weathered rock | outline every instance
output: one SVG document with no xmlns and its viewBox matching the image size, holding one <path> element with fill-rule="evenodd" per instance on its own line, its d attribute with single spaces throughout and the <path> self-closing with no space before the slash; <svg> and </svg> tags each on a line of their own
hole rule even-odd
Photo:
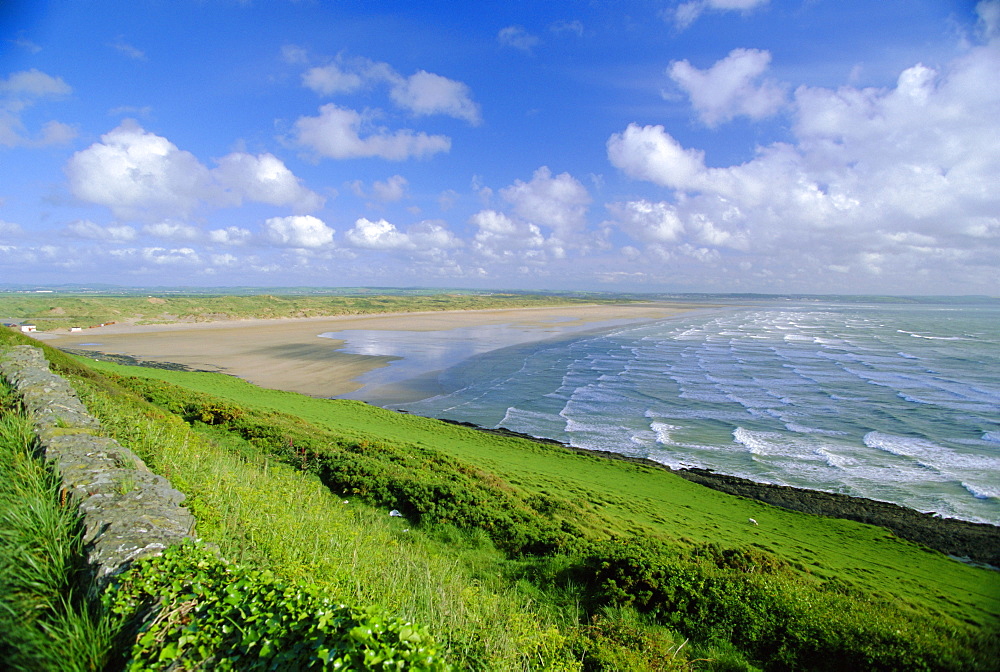
<svg viewBox="0 0 1000 672">
<path fill-rule="evenodd" d="M 168 480 L 151 472 L 137 455 L 114 440 L 99 435 L 100 423 L 89 414 L 70 385 L 61 377 L 50 372 L 42 351 L 32 346 L 16 346 L 0 355 L 0 372 L 21 397 L 23 405 L 34 424 L 40 451 L 61 476 L 63 495 L 78 504 L 85 529 L 84 541 L 89 563 L 100 587 L 139 557 L 158 554 L 165 548 L 194 535 L 195 518 L 181 504 L 186 496 L 172 487 Z"/>
</svg>

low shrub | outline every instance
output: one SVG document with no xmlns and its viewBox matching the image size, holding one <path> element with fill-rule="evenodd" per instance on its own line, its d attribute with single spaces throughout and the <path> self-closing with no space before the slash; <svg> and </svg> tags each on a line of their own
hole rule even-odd
<svg viewBox="0 0 1000 672">
<path fill-rule="evenodd" d="M 134 641 L 124 668 L 131 671 L 209 668 L 221 670 L 340 669 L 439 671 L 450 670 L 426 629 L 374 609 L 351 608 L 304 589 L 274 580 L 269 575 L 224 562 L 209 549 L 198 544 L 188 543 L 167 549 L 161 556 L 142 559 L 134 564 L 103 597 L 106 610 L 131 624 L 123 632 Z"/>
</svg>

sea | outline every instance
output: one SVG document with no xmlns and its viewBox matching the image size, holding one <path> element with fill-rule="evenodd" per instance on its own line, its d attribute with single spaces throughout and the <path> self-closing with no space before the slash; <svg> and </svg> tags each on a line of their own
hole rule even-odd
<svg viewBox="0 0 1000 672">
<path fill-rule="evenodd" d="M 417 414 L 504 428 L 581 447 L 645 458 L 676 468 L 699 467 L 758 481 L 820 490 L 892 502 L 941 516 L 1000 525 L 1000 300 L 966 298 L 928 299 L 762 297 L 733 299 L 728 305 L 690 310 L 662 320 L 563 326 L 557 320 L 543 326 L 495 325 L 436 332 L 340 332 L 326 336 L 346 339 L 345 351 L 395 356 L 399 359 L 359 380 L 366 384 L 351 397 Z"/>
</svg>

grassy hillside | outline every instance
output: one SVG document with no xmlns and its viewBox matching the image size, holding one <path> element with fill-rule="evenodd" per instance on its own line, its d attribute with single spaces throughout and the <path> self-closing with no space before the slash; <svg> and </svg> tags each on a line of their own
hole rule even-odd
<svg viewBox="0 0 1000 672">
<path fill-rule="evenodd" d="M 508 508 L 526 507 L 530 519 L 548 520 L 550 528 L 533 531 L 544 553 L 586 554 L 579 541 L 656 540 L 657 551 L 697 555 L 715 544 L 730 552 L 743 548 L 759 566 L 778 562 L 797 591 L 814 589 L 827 598 L 832 585 L 844 595 L 861 600 L 850 608 L 860 611 L 872 605 L 897 617 L 933 624 L 938 632 L 992 633 L 1000 623 L 1000 584 L 996 573 L 965 566 L 932 551 L 898 539 L 881 528 L 791 512 L 710 491 L 659 469 L 569 452 L 562 448 L 511 437 L 499 437 L 423 418 L 385 411 L 357 402 L 323 400 L 257 388 L 234 378 L 212 374 L 188 374 L 94 363 L 95 367 L 174 383 L 210 397 L 187 397 L 181 402 L 175 389 L 132 384 L 147 397 L 183 414 L 194 414 L 243 437 L 255 435 L 254 427 L 281 427 L 278 443 L 289 442 L 287 458 L 323 475 L 325 468 L 346 470 L 345 463 L 324 462 L 326 453 L 381 451 L 387 461 L 404 461 L 411 474 L 441 454 L 455 461 L 449 468 L 473 470 L 479 480 L 496 480 L 499 491 L 518 495 Z M 365 480 L 327 474 L 325 479 L 342 493 L 354 489 L 375 502 L 404 509 L 415 519 L 461 521 L 458 511 L 435 512 L 433 503 L 422 503 L 405 488 L 365 489 Z M 532 555 L 531 543 L 511 544 L 511 531 L 506 529 L 493 541 L 514 556 Z M 476 492 L 471 501 L 487 507 L 498 494 Z M 296 427 L 278 413 L 304 420 L 310 424 Z M 279 454 L 281 446 L 272 441 L 270 449 Z M 269 439 L 257 436 L 258 445 L 266 445 Z M 566 539 L 557 532 L 569 529 Z"/>
<path fill-rule="evenodd" d="M 248 295 L 136 296 L 0 293 L 0 318 L 35 322 L 40 330 L 75 327 L 88 327 L 103 323 L 130 321 L 141 323 L 199 322 L 224 319 L 258 319 L 289 318 L 427 311 L 485 309 L 600 303 L 602 299 L 502 293 L 475 294 L 329 295 Z"/>
<path fill-rule="evenodd" d="M 561 447 L 488 434 L 424 418 L 389 412 L 354 402 L 330 401 L 259 389 L 231 377 L 86 363 L 49 351 L 108 430 L 187 494 L 203 537 L 219 545 L 225 556 L 355 606 L 424 624 L 456 669 L 996 669 L 1000 602 L 997 573 L 972 568 L 893 537 L 884 529 L 790 512 L 704 489 L 659 469 L 570 452 Z"/>
</svg>

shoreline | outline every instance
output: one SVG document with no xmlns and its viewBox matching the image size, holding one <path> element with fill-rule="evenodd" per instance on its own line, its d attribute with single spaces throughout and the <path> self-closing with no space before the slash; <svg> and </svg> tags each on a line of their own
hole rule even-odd
<svg viewBox="0 0 1000 672">
<path fill-rule="evenodd" d="M 500 427 L 495 429 L 446 418 L 437 418 L 443 422 L 497 435 L 515 437 L 564 448 L 569 451 L 649 466 L 667 471 L 716 491 L 759 501 L 789 510 L 859 522 L 884 528 L 900 538 L 921 544 L 961 562 L 1000 571 L 1000 526 L 938 516 L 889 502 L 791 486 L 763 483 L 702 468 L 675 469 L 647 458 L 632 457 L 618 453 L 580 448 L 557 440 L 534 436 Z"/>
<path fill-rule="evenodd" d="M 595 324 L 608 319 L 654 320 L 709 306 L 647 303 L 473 310 L 221 321 L 188 324 L 132 325 L 118 324 L 77 333 L 43 332 L 34 336 L 73 354 L 91 357 L 98 353 L 118 363 L 234 375 L 259 386 L 327 398 L 349 394 L 363 386 L 355 379 L 400 358 L 394 356 L 339 353 L 346 341 L 320 337 L 322 333 L 354 330 L 433 331 L 480 325 L 515 324 L 539 329 L 539 341 L 558 336 L 558 326 Z M 710 488 L 797 511 L 852 520 L 886 528 L 899 537 L 917 542 L 958 559 L 1000 568 L 1000 527 L 952 518 L 943 518 L 892 503 L 835 493 L 764 483 L 719 473 L 709 469 L 674 469 L 649 459 L 578 448 L 562 442 L 523 434 L 502 428 L 492 429 L 442 418 L 445 422 L 471 427 L 481 431 L 517 436 L 611 459 L 636 462 L 666 470 Z M 89 347 L 97 339 L 99 348 Z"/>
<path fill-rule="evenodd" d="M 613 320 L 654 321 L 706 306 L 663 302 L 567 305 L 540 307 L 347 315 L 320 317 L 236 320 L 148 325 L 115 324 L 79 332 L 58 331 L 30 334 L 37 339 L 60 349 L 104 355 L 131 357 L 139 361 L 176 364 L 192 369 L 233 375 L 262 387 L 297 392 L 315 397 L 333 398 L 352 393 L 363 386 L 356 380 L 367 372 L 386 366 L 399 358 L 389 355 L 343 353 L 346 341 L 320 335 L 353 330 L 416 331 L 434 332 L 472 326 L 509 324 L 536 330 L 540 341 L 559 333 L 559 329 Z"/>
</svg>

